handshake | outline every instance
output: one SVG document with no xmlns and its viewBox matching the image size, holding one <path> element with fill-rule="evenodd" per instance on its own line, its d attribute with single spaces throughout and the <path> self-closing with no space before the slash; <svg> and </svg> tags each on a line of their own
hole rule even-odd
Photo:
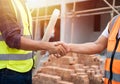
<svg viewBox="0 0 120 84">
<path fill-rule="evenodd" d="M 54 54 L 55 56 L 59 58 L 60 57 L 61 57 L 65 55 L 69 52 L 70 52 L 70 49 L 69 44 L 62 42 L 50 42 L 50 46 L 47 46 L 50 48 L 47 49 L 50 54 Z"/>
</svg>

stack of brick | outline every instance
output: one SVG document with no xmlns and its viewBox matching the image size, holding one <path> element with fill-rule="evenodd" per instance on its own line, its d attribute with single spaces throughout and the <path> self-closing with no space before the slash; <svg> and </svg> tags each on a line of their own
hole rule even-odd
<svg viewBox="0 0 120 84">
<path fill-rule="evenodd" d="M 33 78 L 33 84 L 102 84 L 103 70 L 104 69 L 100 67 L 101 62 L 102 62 L 100 58 L 98 56 L 92 55 L 86 55 L 71 53 L 67 54 L 67 55 L 60 58 L 59 58 L 54 57 L 56 56 L 50 55 L 48 61 L 43 64 L 43 65 L 38 72 Z"/>
</svg>

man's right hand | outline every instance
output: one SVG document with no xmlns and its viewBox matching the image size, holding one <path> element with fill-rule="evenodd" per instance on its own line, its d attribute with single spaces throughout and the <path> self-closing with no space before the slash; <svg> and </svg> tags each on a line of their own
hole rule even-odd
<svg viewBox="0 0 120 84">
<path fill-rule="evenodd" d="M 66 43 L 60 42 L 51 42 L 51 44 L 50 42 L 51 46 L 48 50 L 50 54 L 54 54 L 56 57 L 60 57 L 66 55 L 69 51 L 69 49 Z"/>
<path fill-rule="evenodd" d="M 57 53 L 53 55 L 57 56 L 55 57 L 61 57 L 65 55 L 69 52 L 70 48 L 69 50 L 68 44 L 67 44 L 63 42 L 54 42 L 55 47 L 56 45 Z"/>
</svg>

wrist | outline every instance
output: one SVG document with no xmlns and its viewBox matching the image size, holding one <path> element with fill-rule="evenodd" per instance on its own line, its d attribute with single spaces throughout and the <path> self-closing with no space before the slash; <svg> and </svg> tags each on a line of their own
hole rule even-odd
<svg viewBox="0 0 120 84">
<path fill-rule="evenodd" d="M 38 46 L 38 50 L 44 50 L 48 51 L 50 46 L 50 44 L 51 43 L 47 42 L 40 41 L 38 44 L 39 48 Z"/>
<path fill-rule="evenodd" d="M 46 46 L 47 46 L 46 50 L 48 50 L 48 51 L 56 48 L 55 47 L 55 46 L 53 42 L 47 42 Z"/>
</svg>

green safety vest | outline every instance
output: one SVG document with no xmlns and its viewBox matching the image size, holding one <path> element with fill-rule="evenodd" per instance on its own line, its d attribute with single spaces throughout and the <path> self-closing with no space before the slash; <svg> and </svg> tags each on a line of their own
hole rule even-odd
<svg viewBox="0 0 120 84">
<path fill-rule="evenodd" d="M 31 70 L 32 66 L 33 66 L 32 51 L 28 51 L 12 48 L 8 47 L 4 40 L 3 41 L 2 36 L 0 33 L 0 69 L 8 68 L 9 69 L 19 72 L 26 72 L 30 70 Z M 26 7 L 27 11 L 29 11 L 27 13 L 24 7 L 23 8 L 23 4 L 18 0 L 11 0 L 11 4 L 13 7 L 14 12 L 15 10 L 16 16 L 16 17 L 20 17 L 18 19 L 19 24 L 22 24 L 23 28 L 23 36 L 28 37 L 30 37 L 30 31 L 32 31 L 32 20 L 31 16 L 30 11 L 27 10 L 29 9 L 27 8 Z M 29 26 L 29 30 L 28 28 Z"/>
</svg>

